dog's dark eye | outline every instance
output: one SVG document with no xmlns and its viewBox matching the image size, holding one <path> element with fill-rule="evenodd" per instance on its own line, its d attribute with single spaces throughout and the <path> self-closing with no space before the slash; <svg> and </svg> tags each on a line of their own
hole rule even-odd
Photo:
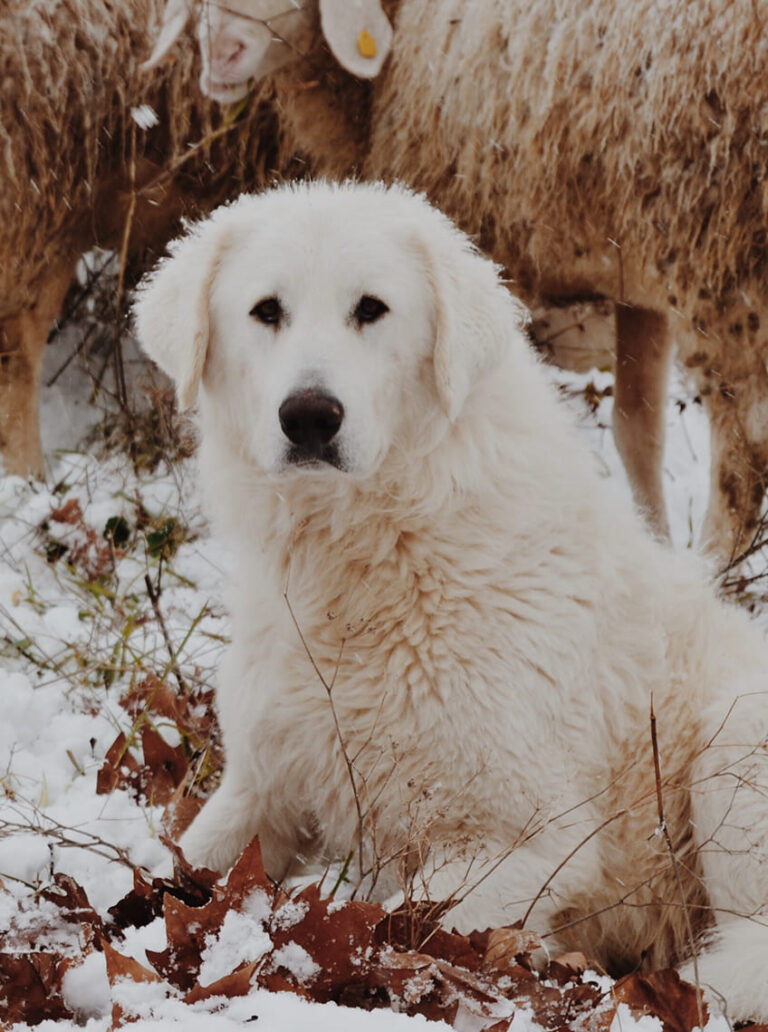
<svg viewBox="0 0 768 1032">
<path fill-rule="evenodd" d="M 372 323 L 376 321 L 389 311 L 388 306 L 378 298 L 368 295 L 364 295 L 359 301 L 353 312 L 353 317 L 358 325 Z"/>
<path fill-rule="evenodd" d="M 263 323 L 270 325 L 275 325 L 279 324 L 283 316 L 283 310 L 279 300 L 275 297 L 268 297 L 257 303 L 250 311 L 250 315 Z"/>
</svg>

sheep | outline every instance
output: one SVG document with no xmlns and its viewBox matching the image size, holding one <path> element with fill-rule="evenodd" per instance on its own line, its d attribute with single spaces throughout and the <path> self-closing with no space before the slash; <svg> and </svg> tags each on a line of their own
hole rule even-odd
<svg viewBox="0 0 768 1032">
<path fill-rule="evenodd" d="M 191 45 L 183 49 L 172 67 L 142 70 L 163 11 L 161 0 L 6 0 L 0 19 L 0 275 L 0 450 L 7 473 L 42 475 L 43 467 L 38 422 L 38 387 L 43 349 L 50 328 L 60 311 L 82 253 L 95 246 L 118 248 L 139 264 L 145 252 L 157 253 L 174 233 L 182 216 L 201 213 L 245 188 L 254 188 L 276 179 L 326 171 L 320 147 L 312 163 L 297 141 L 302 134 L 302 119 L 312 116 L 318 125 L 326 111 L 326 143 L 336 162 L 340 152 L 351 169 L 358 159 L 349 142 L 357 131 L 342 118 L 348 100 L 351 122 L 368 117 L 365 105 L 353 88 L 337 99 L 316 95 L 317 113 L 304 98 L 299 105 L 297 129 L 292 124 L 293 96 L 278 96 L 269 82 L 258 88 L 245 117 L 225 131 L 229 115 L 188 87 L 198 64 Z M 157 127 L 142 130 L 131 117 L 131 109 L 150 104 L 158 116 Z M 334 67 L 325 78 L 332 90 L 343 74 Z M 196 150 L 189 145 L 205 139 L 211 142 Z"/>
<path fill-rule="evenodd" d="M 733 4 L 728 0 L 706 0 L 676 5 L 660 0 L 622 4 L 601 0 L 572 4 L 560 0 L 378 1 L 280 0 L 281 36 L 289 32 L 285 22 L 319 15 L 328 45 L 355 84 L 363 74 L 371 78 L 372 112 L 363 173 L 368 177 L 403 181 L 427 194 L 506 269 L 517 293 L 530 303 L 594 298 L 615 301 L 616 367 L 614 435 L 637 500 L 658 535 L 669 535 L 662 483 L 665 402 L 672 339 L 708 410 L 712 442 L 710 501 L 701 534 L 702 548 L 723 561 L 745 550 L 757 530 L 768 477 L 768 375 L 766 371 L 768 315 L 762 301 L 768 196 L 763 176 L 768 129 L 761 88 L 767 3 Z M 235 95 L 269 68 L 275 81 L 289 81 L 297 70 L 272 64 L 280 39 L 252 48 L 245 26 L 272 24 L 276 0 L 203 0 L 198 9 L 198 33 L 207 67 L 219 87 Z M 395 35 L 374 34 L 374 64 L 365 65 L 365 27 L 389 15 Z M 166 51 L 184 21 L 184 0 L 168 0 L 178 24 L 161 42 Z M 317 43 L 309 52 L 291 51 L 302 68 L 316 60 L 323 47 Z M 309 122 L 303 143 L 309 154 L 322 140 Z"/>
</svg>

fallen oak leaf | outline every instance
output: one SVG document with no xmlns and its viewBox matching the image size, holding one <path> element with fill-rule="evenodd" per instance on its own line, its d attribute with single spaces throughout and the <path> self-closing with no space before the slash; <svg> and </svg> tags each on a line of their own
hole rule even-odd
<svg viewBox="0 0 768 1032">
<path fill-rule="evenodd" d="M 379 904 L 356 901 L 341 902 L 321 897 L 319 886 L 313 883 L 291 900 L 279 901 L 270 921 L 268 931 L 279 958 L 281 950 L 292 945 L 301 948 L 315 964 L 317 972 L 311 979 L 311 997 L 321 1002 L 334 999 L 344 990 L 366 980 L 371 960 L 378 950 L 376 931 L 386 914 L 385 908 Z M 264 965 L 267 971 L 283 971 L 283 967 L 273 954 L 272 960 Z M 286 977 L 294 977 L 289 969 Z"/>
<path fill-rule="evenodd" d="M 116 983 L 122 980 L 128 980 L 135 983 L 157 983 L 161 981 L 156 973 L 146 968 L 134 958 L 123 955 L 116 950 L 105 941 L 102 945 L 105 956 L 107 975 L 110 987 L 114 987 Z M 121 1027 L 126 1023 L 126 1016 L 118 1000 L 113 1000 L 111 1015 L 111 1031 Z"/>
<path fill-rule="evenodd" d="M 76 498 L 71 498 L 60 507 L 51 509 L 49 518 L 55 522 L 59 523 L 75 525 L 83 522 L 83 515 L 79 500 Z"/>
<path fill-rule="evenodd" d="M 40 896 L 60 908 L 64 920 L 78 925 L 83 930 L 86 944 L 99 946 L 104 934 L 104 928 L 102 920 L 89 901 L 85 891 L 74 878 L 62 873 L 58 873 L 53 876 L 52 885 L 40 891 Z"/>
<path fill-rule="evenodd" d="M 207 690 L 192 694 L 180 694 L 178 690 L 151 674 L 140 682 L 131 686 L 120 699 L 120 705 L 135 719 L 145 714 L 151 714 L 165 718 L 175 725 L 180 732 L 191 739 L 193 747 L 197 748 L 218 734 L 218 725 L 214 708 L 214 691 Z"/>
<path fill-rule="evenodd" d="M 153 971 L 145 967 L 134 958 L 122 954 L 104 940 L 102 946 L 105 957 L 107 974 L 110 985 L 114 984 L 119 979 L 127 978 L 132 981 L 141 983 L 160 982 L 159 976 Z"/>
<path fill-rule="evenodd" d="M 213 887 L 218 880 L 219 876 L 217 872 L 206 868 L 197 868 L 189 863 L 177 843 L 161 833 L 160 841 L 173 855 L 174 882 L 168 883 L 169 887 L 176 885 L 185 891 L 181 898 L 193 897 L 187 901 L 192 905 L 200 906 L 208 902 L 213 894 Z"/>
<path fill-rule="evenodd" d="M 650 1014 L 661 1019 L 664 1032 L 691 1032 L 695 1028 L 705 1025 L 709 1017 L 706 1003 L 695 987 L 682 980 L 676 970 L 656 971 L 646 975 L 635 973 L 623 977 L 615 983 L 611 995 L 615 1003 L 625 1002 L 633 1011 L 643 1014 Z"/>
<path fill-rule="evenodd" d="M 406 952 L 414 951 L 443 959 L 471 970 L 476 970 L 480 967 L 484 950 L 475 940 L 476 932 L 469 937 L 445 930 L 437 921 L 449 908 L 430 902 L 410 902 L 403 907 L 388 914 L 377 928 L 377 941 L 382 945 L 386 944 Z"/>
<path fill-rule="evenodd" d="M 173 747 L 166 742 L 159 733 L 149 725 L 145 725 L 142 730 L 142 747 L 144 758 L 144 765 L 140 773 L 140 787 L 149 803 L 161 805 L 168 803 L 178 785 L 183 782 L 188 768 L 188 763 L 182 746 Z"/>
<path fill-rule="evenodd" d="M 188 794 L 193 787 L 195 778 L 192 770 L 188 769 L 184 778 L 177 786 L 166 804 L 162 819 L 163 826 L 170 837 L 176 840 L 180 837 L 200 811 L 205 802 L 203 798 Z"/>
<path fill-rule="evenodd" d="M 96 790 L 96 794 L 109 794 L 116 788 L 128 787 L 137 790 L 140 767 L 138 762 L 129 749 L 125 734 L 121 731 L 105 754 L 104 762 L 98 773 Z"/>
<path fill-rule="evenodd" d="M 580 978 L 589 965 L 586 956 L 580 952 L 569 952 L 552 959 L 545 969 L 546 977 L 562 985 Z"/>
<path fill-rule="evenodd" d="M 428 955 L 415 952 L 399 953 L 387 947 L 381 950 L 378 965 L 372 970 L 369 980 L 371 987 L 385 990 L 391 1005 L 412 1015 L 420 1014 L 431 1020 L 442 1020 L 449 1024 L 455 1020 L 460 1008 L 472 1015 L 471 1025 L 478 1030 L 487 1027 L 485 1023 L 498 1020 L 498 1014 L 492 1014 L 493 1007 L 503 997 L 488 978 Z"/>
<path fill-rule="evenodd" d="M 186 870 L 174 881 L 156 877 L 149 878 L 140 868 L 133 868 L 134 888 L 109 909 L 110 920 L 106 932 L 110 939 L 115 930 L 119 932 L 128 927 L 142 928 L 163 914 L 163 899 L 166 894 L 173 896 L 192 907 L 201 907 L 211 899 L 213 884 L 217 877 L 216 873 L 205 869 L 196 870 L 185 864 Z M 172 843 L 167 844 L 176 850 Z"/>
<path fill-rule="evenodd" d="M 413 971 L 403 984 L 399 978 L 378 978 L 379 984 L 399 1007 L 406 1006 L 409 1013 L 420 1013 L 427 1017 L 466 1023 L 477 1029 L 507 1029 L 516 1010 L 528 1010 L 543 1028 L 565 1028 L 584 1015 L 591 1017 L 603 1002 L 604 995 L 595 985 L 578 983 L 564 988 L 543 983 L 532 968 L 529 952 L 538 948 L 541 942 L 539 935 L 514 927 L 476 931 L 467 938 L 453 934 L 446 942 L 455 953 L 464 938 L 474 952 L 474 959 L 469 954 L 469 965 L 452 964 L 435 956 L 431 965 L 427 963 L 440 938 L 428 939 L 422 951 L 382 956 L 388 967 Z M 505 1010 L 511 1016 L 500 1019 Z"/>
<path fill-rule="evenodd" d="M 577 1025 L 589 1027 L 592 1032 L 608 1032 L 617 1008 L 596 985 L 588 983 L 571 984 L 564 987 L 544 984 L 537 979 L 526 985 L 525 989 L 514 996 L 514 1002 L 517 1007 L 530 1009 L 538 1024 L 547 1029 L 570 1028 Z"/>
<path fill-rule="evenodd" d="M 111 919 L 110 926 L 120 931 L 129 927 L 141 928 L 146 926 L 162 914 L 162 898 L 166 885 L 159 879 L 148 880 L 139 868 L 133 868 L 133 889 L 108 910 Z"/>
<path fill-rule="evenodd" d="M 59 1020 L 70 1019 L 74 1016 L 65 1003 L 62 994 L 62 981 L 66 972 L 73 964 L 73 959 L 56 953 L 42 951 L 38 952 L 13 954 L 0 953 L 0 1023 L 7 1028 L 17 1023 L 38 1024 L 45 1020 Z"/>
<path fill-rule="evenodd" d="M 274 885 L 268 877 L 263 864 L 262 855 L 258 837 L 255 837 L 245 849 L 231 870 L 223 887 L 216 885 L 214 889 L 214 898 L 220 898 L 234 909 L 240 909 L 243 901 L 257 889 L 261 889 L 280 902 L 288 897 L 283 893 L 278 900 Z"/>
<path fill-rule="evenodd" d="M 184 1003 L 191 1004 L 218 996 L 229 998 L 248 995 L 255 984 L 272 992 L 287 992 L 308 1000 L 313 999 L 312 995 L 302 986 L 275 972 L 260 973 L 259 968 L 264 964 L 264 957 L 258 960 L 247 962 L 209 985 L 201 986 L 198 982 L 184 998 Z M 254 977 L 259 972 L 258 980 Z"/>
<path fill-rule="evenodd" d="M 185 1003 L 192 1004 L 218 996 L 229 998 L 247 995 L 255 984 L 271 992 L 287 992 L 308 1000 L 314 999 L 307 989 L 276 972 L 260 972 L 258 981 L 254 981 L 254 975 L 263 963 L 263 957 L 260 960 L 249 962 L 237 968 L 232 972 L 206 986 L 201 986 L 198 982 L 184 998 Z"/>
<path fill-rule="evenodd" d="M 533 967 L 530 954 L 542 948 L 542 939 L 535 933 L 512 925 L 473 934 L 473 942 L 484 947 L 483 969 L 489 972 L 496 972 L 506 974 L 515 979 L 525 979 L 533 976 Z"/>
<path fill-rule="evenodd" d="M 155 969 L 174 986 L 189 993 L 197 982 L 201 965 L 201 959 L 209 938 L 217 936 L 227 913 L 232 910 L 241 910 L 244 902 L 256 892 L 267 894 L 270 910 L 277 896 L 264 870 L 259 843 L 256 837 L 242 853 L 223 886 L 215 882 L 216 872 L 192 869 L 177 846 L 172 848 L 183 873 L 192 880 L 198 878 L 211 879 L 212 897 L 201 906 L 190 906 L 167 891 L 162 899 L 168 945 L 164 951 L 147 951 L 147 958 Z"/>
<path fill-rule="evenodd" d="M 219 901 L 213 901 L 202 907 L 191 907 L 169 894 L 163 896 L 163 908 L 168 946 L 162 951 L 146 950 L 146 955 L 153 968 L 165 979 L 178 989 L 187 992 L 192 989 L 197 980 L 201 964 L 201 957 L 206 945 L 206 939 L 218 931 L 228 908 Z"/>
<path fill-rule="evenodd" d="M 246 963 L 208 985 L 202 986 L 197 982 L 184 998 L 184 1003 L 191 1004 L 217 996 L 229 998 L 248 995 L 252 988 L 252 978 L 264 958 Z"/>
</svg>

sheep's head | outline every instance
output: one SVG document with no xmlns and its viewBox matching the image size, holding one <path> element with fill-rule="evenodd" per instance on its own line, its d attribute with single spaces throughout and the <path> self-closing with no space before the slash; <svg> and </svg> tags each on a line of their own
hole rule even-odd
<svg viewBox="0 0 768 1032">
<path fill-rule="evenodd" d="M 371 78 L 378 74 L 390 48 L 393 29 L 377 0 L 223 0 L 167 0 L 160 31 L 147 67 L 154 67 L 165 57 L 193 14 L 202 58 L 201 90 L 219 102 L 234 102 L 246 94 L 249 81 L 262 77 L 293 61 L 305 58 L 311 53 L 321 30 L 329 47 L 341 65 L 358 77 Z"/>
</svg>

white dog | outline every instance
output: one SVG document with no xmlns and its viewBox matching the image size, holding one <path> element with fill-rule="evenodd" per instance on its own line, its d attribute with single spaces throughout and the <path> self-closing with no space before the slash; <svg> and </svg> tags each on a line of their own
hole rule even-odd
<svg viewBox="0 0 768 1032">
<path fill-rule="evenodd" d="M 282 189 L 220 209 L 182 240 L 142 290 L 137 307 L 138 332 L 148 353 L 175 379 L 182 407 L 200 401 L 202 483 L 214 525 L 238 548 L 239 568 L 230 596 L 234 640 L 220 675 L 218 703 L 227 757 L 222 784 L 181 840 L 190 860 L 223 871 L 258 831 L 268 871 L 280 878 L 299 852 L 332 859 L 354 854 L 382 897 L 408 882 L 417 895 L 457 902 L 445 920 L 463 929 L 524 921 L 550 934 L 559 948 L 578 946 L 611 968 L 689 961 L 696 951 L 700 977 L 727 997 L 732 1017 L 768 1019 L 768 647 L 742 611 L 718 602 L 692 559 L 677 558 L 647 535 L 635 513 L 595 471 L 589 454 L 525 345 L 522 310 L 464 236 L 426 202 L 398 187 L 316 185 Z"/>
</svg>

